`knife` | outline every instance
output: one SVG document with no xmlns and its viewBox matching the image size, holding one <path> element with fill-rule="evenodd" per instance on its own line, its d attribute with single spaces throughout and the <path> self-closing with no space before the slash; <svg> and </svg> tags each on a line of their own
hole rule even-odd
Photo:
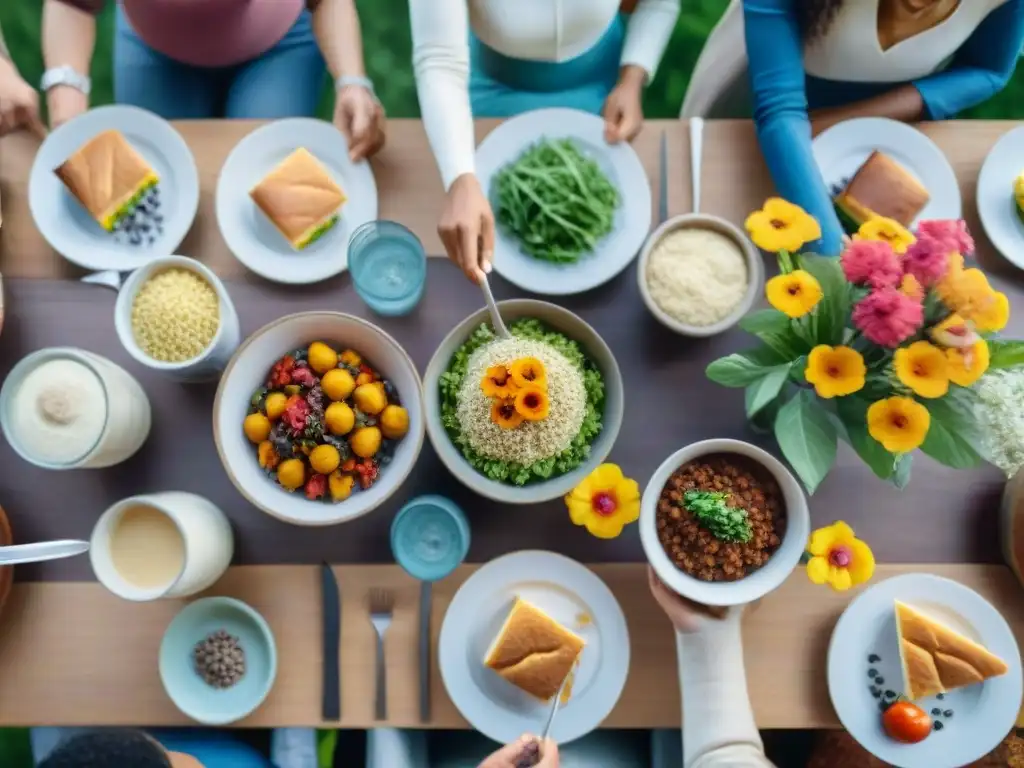
<svg viewBox="0 0 1024 768">
<path fill-rule="evenodd" d="M 660 171 L 659 194 L 659 224 L 664 223 L 669 218 L 668 205 L 668 168 L 667 131 L 663 131 L 661 136 L 660 155 Z"/>
<path fill-rule="evenodd" d="M 325 562 L 322 566 L 323 654 L 324 658 L 323 681 L 322 720 L 340 720 L 340 668 L 339 664 L 340 648 L 340 628 L 341 600 L 339 588 L 333 569 Z"/>
<path fill-rule="evenodd" d="M 540 748 L 546 741 L 550 735 L 555 717 L 560 708 L 562 698 L 566 688 L 574 676 L 575 668 L 566 676 L 553 700 L 542 732 L 538 740 L 531 743 L 520 756 L 515 764 L 515 768 L 532 768 L 538 764 L 542 756 Z"/>
<path fill-rule="evenodd" d="M 432 585 L 430 581 L 421 581 L 420 610 L 419 664 L 420 670 L 420 722 L 426 724 L 431 720 L 431 627 Z"/>
</svg>

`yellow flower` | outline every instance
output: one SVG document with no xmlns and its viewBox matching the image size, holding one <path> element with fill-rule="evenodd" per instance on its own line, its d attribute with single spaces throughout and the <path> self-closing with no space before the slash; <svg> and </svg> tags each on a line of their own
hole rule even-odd
<svg viewBox="0 0 1024 768">
<path fill-rule="evenodd" d="M 910 398 L 897 396 L 872 403 L 867 412 L 868 433 L 887 450 L 893 453 L 900 454 L 915 450 L 923 443 L 930 426 L 930 414 L 925 406 Z"/>
<path fill-rule="evenodd" d="M 982 339 L 966 349 L 952 348 L 946 350 L 949 377 L 952 382 L 963 387 L 968 387 L 974 384 L 988 369 L 990 362 L 990 354 L 987 342 Z"/>
<path fill-rule="evenodd" d="M 866 543 L 856 538 L 852 529 L 845 522 L 837 521 L 832 525 L 813 531 L 809 539 L 808 551 L 811 556 L 807 564 L 807 575 L 814 584 L 829 584 L 834 590 L 845 591 L 853 586 L 867 582 L 874 575 L 875 561 L 872 551 Z"/>
<path fill-rule="evenodd" d="M 513 397 L 518 389 L 509 371 L 505 365 L 496 365 L 488 368 L 481 380 L 481 390 L 486 397 L 503 399 Z"/>
<path fill-rule="evenodd" d="M 975 321 L 976 315 L 984 313 L 994 301 L 995 292 L 991 287 L 984 273 L 976 268 L 963 269 L 962 257 L 955 259 L 951 256 L 950 263 L 945 276 L 935 286 L 936 293 L 942 302 L 951 310 L 959 314 L 966 320 Z"/>
<path fill-rule="evenodd" d="M 640 490 L 636 480 L 625 478 L 620 468 L 616 464 L 606 463 L 598 467 L 569 494 L 564 498 L 573 524 L 586 527 L 589 533 L 599 538 L 610 539 L 617 537 L 626 525 L 638 520 L 640 509 Z"/>
<path fill-rule="evenodd" d="M 924 291 L 919 281 L 913 275 L 906 273 L 901 281 L 899 287 L 900 292 L 912 299 L 916 301 L 922 301 L 924 297 Z"/>
<path fill-rule="evenodd" d="M 895 372 L 900 382 L 921 397 L 933 399 L 942 397 L 948 392 L 949 378 L 947 358 L 942 349 L 926 341 L 917 341 L 907 347 L 896 350 L 893 362 Z"/>
<path fill-rule="evenodd" d="M 842 346 L 833 347 L 826 345 L 818 345 L 811 350 L 805 372 L 805 379 L 813 385 L 818 396 L 827 399 L 839 396 L 845 396 L 856 392 L 863 388 L 865 383 L 866 367 L 863 358 L 860 353 L 850 347 Z"/>
<path fill-rule="evenodd" d="M 896 221 L 887 217 L 876 216 L 869 219 L 861 225 L 857 233 L 852 238 L 856 240 L 867 240 L 885 242 L 889 243 L 896 254 L 904 254 L 910 245 L 916 242 L 916 237 L 909 231 Z"/>
<path fill-rule="evenodd" d="M 755 244 L 763 250 L 770 252 L 786 251 L 795 252 L 807 243 L 817 240 L 821 237 L 821 230 L 818 222 L 801 208 L 780 198 L 769 198 L 765 203 L 763 208 L 750 214 L 745 221 L 745 227 Z"/>
<path fill-rule="evenodd" d="M 821 299 L 823 294 L 820 284 L 811 274 L 803 270 L 796 270 L 790 273 L 779 275 L 768 280 L 766 287 L 766 295 L 769 302 L 774 308 L 784 313 L 791 318 L 797 318 L 809 313 Z"/>
<path fill-rule="evenodd" d="M 1009 322 L 1010 310 L 1008 298 L 1004 293 L 993 291 L 988 301 L 982 306 L 976 308 L 972 318 L 977 329 L 982 332 L 997 332 L 1003 330 Z"/>
</svg>

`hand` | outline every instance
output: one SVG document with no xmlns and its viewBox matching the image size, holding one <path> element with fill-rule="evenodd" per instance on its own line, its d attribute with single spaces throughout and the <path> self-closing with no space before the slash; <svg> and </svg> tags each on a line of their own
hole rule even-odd
<svg viewBox="0 0 1024 768">
<path fill-rule="evenodd" d="M 495 239 L 494 218 L 490 204 L 474 174 L 463 174 L 454 181 L 449 190 L 438 228 L 439 235 L 450 259 L 462 268 L 467 277 L 474 283 L 480 283 L 491 270 Z"/>
<path fill-rule="evenodd" d="M 640 131 L 643 123 L 642 90 L 647 74 L 643 69 L 634 65 L 627 65 L 621 72 L 619 82 L 606 99 L 602 113 L 605 123 L 605 140 L 610 143 L 632 140 Z"/>
<path fill-rule="evenodd" d="M 385 116 L 383 108 L 380 103 L 367 88 L 357 85 L 347 85 L 337 91 L 333 123 L 343 133 L 348 142 L 351 161 L 357 162 L 376 153 L 385 145 Z"/>
<path fill-rule="evenodd" d="M 42 139 L 47 132 L 39 117 L 39 97 L 37 92 L 19 75 L 12 61 L 0 58 L 0 136 L 26 127 Z"/>
<path fill-rule="evenodd" d="M 88 110 L 88 96 L 76 88 L 66 85 L 57 85 L 49 90 L 46 95 L 51 130 L 73 119 Z"/>
<path fill-rule="evenodd" d="M 677 631 L 686 634 L 699 632 L 710 624 L 739 615 L 743 608 L 729 608 L 706 606 L 691 601 L 679 595 L 667 587 L 658 577 L 652 568 L 648 565 L 648 578 L 650 590 L 656 601 L 668 617 Z"/>
<path fill-rule="evenodd" d="M 487 758 L 480 764 L 479 768 L 518 768 L 519 761 L 528 756 L 539 740 L 535 736 L 525 735 L 518 740 L 500 749 Z M 551 740 L 547 739 L 540 745 L 540 760 L 536 764 L 536 768 L 559 768 L 558 746 Z"/>
</svg>

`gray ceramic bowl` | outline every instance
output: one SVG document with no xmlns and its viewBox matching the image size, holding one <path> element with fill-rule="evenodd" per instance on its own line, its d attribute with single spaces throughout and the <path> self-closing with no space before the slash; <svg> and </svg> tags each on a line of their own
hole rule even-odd
<svg viewBox="0 0 1024 768">
<path fill-rule="evenodd" d="M 454 354 L 476 327 L 489 321 L 488 309 L 483 308 L 466 318 L 445 337 L 428 364 L 424 377 L 424 393 L 427 434 L 441 460 L 459 481 L 482 496 L 499 501 L 517 504 L 539 503 L 559 498 L 568 493 L 608 457 L 620 429 L 624 408 L 623 383 L 618 366 L 610 349 L 594 329 L 575 314 L 548 302 L 526 299 L 499 301 L 498 306 L 506 324 L 522 318 L 535 318 L 580 344 L 584 351 L 601 371 L 605 385 L 605 398 L 602 431 L 592 445 L 589 460 L 572 472 L 543 481 L 521 486 L 494 481 L 481 474 L 469 464 L 449 437 L 441 422 L 439 380 Z"/>
<path fill-rule="evenodd" d="M 692 337 L 709 337 L 724 332 L 733 326 L 748 313 L 762 292 L 765 272 L 761 254 L 741 230 L 729 222 L 719 217 L 700 213 L 692 213 L 674 217 L 666 221 L 651 233 L 640 252 L 637 271 L 638 283 L 642 298 L 649 311 L 663 325 L 679 334 Z M 651 253 L 663 237 L 673 232 L 685 229 L 703 229 L 718 233 L 734 241 L 743 254 L 747 265 L 749 281 L 744 296 L 731 313 L 718 322 L 703 326 L 697 326 L 684 323 L 667 314 L 652 297 L 647 280 L 647 269 Z"/>
</svg>

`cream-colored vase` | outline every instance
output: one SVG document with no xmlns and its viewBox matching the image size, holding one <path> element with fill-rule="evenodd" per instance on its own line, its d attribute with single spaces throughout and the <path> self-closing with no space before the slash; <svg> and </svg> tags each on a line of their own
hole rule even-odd
<svg viewBox="0 0 1024 768">
<path fill-rule="evenodd" d="M 1013 570 L 1020 581 L 1024 584 L 1024 469 L 1021 469 L 1007 484 L 1002 498 L 1001 509 L 1001 534 L 1004 556 L 1007 563 Z"/>
</svg>

